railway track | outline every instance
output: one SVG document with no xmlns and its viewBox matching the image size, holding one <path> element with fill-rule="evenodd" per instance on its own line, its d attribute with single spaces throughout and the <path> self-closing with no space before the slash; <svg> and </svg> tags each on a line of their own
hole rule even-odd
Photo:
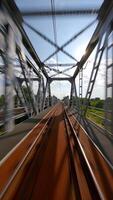
<svg viewBox="0 0 113 200">
<path fill-rule="evenodd" d="M 68 119 L 70 122 L 70 126 L 72 127 L 73 131 L 73 135 L 75 141 L 79 141 L 77 143 L 81 146 L 81 150 L 83 151 L 82 155 L 85 155 L 88 168 L 89 168 L 91 176 L 89 174 L 89 179 L 92 175 L 93 181 L 94 183 L 97 188 L 97 191 L 99 195 L 99 198 L 95 198 L 94 196 L 94 199 L 112 199 L 113 195 L 113 184 L 112 186 L 113 180 L 113 167 L 110 163 L 106 158 L 95 144 L 93 141 L 81 125 L 76 119 L 74 115 L 72 115 L 68 114 Z M 93 197 L 95 193 L 94 192 L 91 199 L 93 199 Z M 83 165 L 83 161 L 82 159 L 82 163 Z M 91 182 L 92 181 L 88 182 L 91 183 Z M 90 191 L 91 193 L 91 188 Z M 78 150 L 79 152 L 79 149 Z"/>
<path fill-rule="evenodd" d="M 97 149 L 95 145 L 84 131 L 78 122 L 76 122 L 76 127 L 74 127 L 75 123 L 73 116 L 68 115 L 67 111 L 64 109 L 63 105 L 60 104 L 55 107 L 42 119 L 40 123 L 36 125 L 22 141 L 5 157 L 1 163 L 0 170 L 0 189 L 1 193 L 0 198 L 2 200 L 22 199 L 26 200 L 30 199 L 49 200 L 76 200 L 80 199 L 85 200 L 99 200 L 97 199 L 106 200 L 111 200 L 113 196 L 113 169 L 106 161 L 99 150 Z"/>
<path fill-rule="evenodd" d="M 69 143 L 70 160 L 72 171 L 72 177 L 75 190 L 75 193 L 76 199 L 103 199 L 103 195 L 102 194 L 99 186 L 89 165 L 89 163 L 82 147 L 73 127 L 69 118 L 66 112 L 65 113 L 65 121 L 67 133 L 68 145 Z"/>
<path fill-rule="evenodd" d="M 16 146 L 16 147 L 11 150 L 7 155 L 0 163 L 0 199 L 6 199 L 10 200 L 15 199 L 15 194 L 16 194 L 21 183 L 24 179 L 24 178 L 26 171 L 26 167 L 27 167 L 31 164 L 32 160 L 34 157 L 37 150 L 40 146 L 40 143 L 42 139 L 45 132 L 49 126 L 49 124 L 54 114 L 56 107 L 53 109 L 45 115 L 45 117 L 33 128 Z"/>
</svg>

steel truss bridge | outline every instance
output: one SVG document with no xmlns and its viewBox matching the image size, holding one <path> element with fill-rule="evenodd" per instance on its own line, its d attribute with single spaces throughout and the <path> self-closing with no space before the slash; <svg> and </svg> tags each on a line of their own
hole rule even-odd
<svg viewBox="0 0 113 200">
<path fill-rule="evenodd" d="M 100 8 L 79 8 L 56 10 L 54 0 L 51 0 L 51 10 L 46 9 L 38 10 L 20 10 L 14 1 L 2 0 L 0 3 L 0 74 L 4 80 L 4 106 L 0 113 L 0 149 L 1 153 L 0 158 L 0 199 L 32 199 L 47 200 L 101 199 L 113 199 L 113 155 L 112 151 L 113 145 L 113 0 L 105 0 Z M 95 16 L 96 19 L 82 29 L 61 46 L 58 45 L 56 23 L 56 17 L 75 16 Z M 90 109 L 90 101 L 94 88 L 102 61 L 104 54 L 105 88 L 105 97 L 103 109 L 96 109 L 105 114 L 99 117 L 103 120 L 103 126 L 101 127 L 88 118 L 87 114 Z M 79 61 L 65 49 L 67 46 L 87 31 L 96 21 L 97 23 L 95 30 L 86 48 L 85 52 Z M 40 59 L 23 26 L 26 26 L 50 45 L 56 50 L 44 60 Z M 52 17 L 54 36 L 54 41 L 34 27 L 30 23 L 26 22 L 25 17 L 37 17 L 37 21 L 42 17 Z M 51 95 L 51 84 L 55 81 L 68 81 L 71 85 L 69 101 L 62 102 Z M 83 83 L 84 73 L 84 68 L 87 64 L 92 53 L 94 53 L 94 61 L 90 77 L 85 96 L 83 98 L 83 93 L 84 87 Z M 73 61 L 70 63 L 62 63 L 58 61 L 58 52 L 61 52 Z M 34 94 L 33 85 L 34 81 L 37 85 L 37 90 Z M 56 63 L 48 62 L 56 55 Z M 21 124 L 15 124 L 15 120 L 22 118 Z M 77 91 L 77 77 L 79 81 L 79 88 Z M 69 72 L 71 70 L 75 71 L 71 76 Z M 92 115 L 97 116 L 97 114 L 92 111 Z M 16 108 L 15 105 L 15 95 L 16 97 Z"/>
</svg>

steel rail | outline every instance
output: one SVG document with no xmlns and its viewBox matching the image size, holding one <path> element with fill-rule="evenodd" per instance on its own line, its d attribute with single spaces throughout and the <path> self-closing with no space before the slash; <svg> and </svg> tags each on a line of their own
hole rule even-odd
<svg viewBox="0 0 113 200">
<path fill-rule="evenodd" d="M 82 127 L 79 121 L 75 116 L 74 114 L 71 115 L 73 119 L 73 122 L 71 123 L 75 123 L 75 121 L 78 127 L 79 125 L 80 129 L 84 132 L 84 136 L 85 134 L 88 139 L 88 141 L 89 139 L 91 143 L 103 158 L 107 164 L 108 164 L 111 169 L 112 170 L 113 170 L 113 166 L 111 164 L 106 158 L 104 155 L 97 146 L 89 135 L 86 131 L 83 126 Z M 102 131 L 100 129 L 101 129 L 103 128 L 96 125 L 96 123 L 95 126 L 97 126 L 98 129 L 99 127 L 99 131 L 101 131 L 102 134 Z M 93 124 L 94 122 L 89 119 L 87 120 L 91 121 Z M 74 129 L 76 129 L 75 127 Z M 87 125 L 88 127 L 88 124 Z"/>
<path fill-rule="evenodd" d="M 100 149 L 93 140 L 90 136 L 81 125 L 77 119 L 76 119 L 74 115 L 70 113 L 70 117 L 69 117 L 71 124 L 75 131 L 76 136 L 84 150 L 85 154 L 87 157 L 89 164 L 90 167 L 98 183 L 104 198 L 102 199 L 112 199 L 113 191 L 112 183 L 113 181 L 113 167 L 111 163 L 105 156 Z M 99 170 L 96 170 L 97 169 Z M 110 187 L 107 187 L 108 186 Z"/>
<path fill-rule="evenodd" d="M 87 158 L 83 148 L 77 136 L 77 134 L 74 129 L 71 122 L 70 118 L 69 118 L 67 113 L 65 109 L 65 117 L 68 123 L 69 129 L 70 127 L 70 131 L 74 141 L 74 145 L 73 142 L 69 141 L 69 145 L 71 149 L 71 151 L 72 155 L 74 153 L 75 155 L 75 151 L 77 151 L 78 156 L 80 160 L 80 162 L 83 172 L 84 175 L 87 183 L 86 185 L 89 189 L 90 191 L 90 195 L 88 193 L 87 188 L 85 188 L 86 196 L 86 198 L 90 196 L 91 199 L 92 196 L 92 199 L 104 199 L 104 197 L 103 195 L 100 187 L 92 170 L 90 166 L 90 164 Z M 83 190 L 85 189 L 81 188 L 81 185 L 79 179 L 79 177 L 80 173 L 79 175 L 77 175 L 80 192 L 81 194 L 80 199 L 82 199 L 84 194 L 83 195 Z M 73 155 L 73 159 L 76 160 L 74 159 L 78 158 Z M 69 138 L 70 138 L 69 132 L 67 133 Z M 77 159 L 76 162 L 77 164 Z M 76 165 L 75 168 L 76 170 Z"/>
<path fill-rule="evenodd" d="M 1 161 L 0 166 L 0 177 L 3 178 L 3 179 L 0 186 L 0 199 L 6 199 L 4 198 L 12 199 L 18 189 L 18 187 L 23 178 L 24 174 L 23 172 L 28 164 L 30 163 L 30 161 L 40 145 L 40 143 L 45 133 L 45 129 L 47 131 L 51 122 L 52 117 L 54 117 L 54 114 L 57 106 L 56 106 L 54 107 L 53 107 L 31 131 L 23 138 L 9 154 Z M 20 150 L 21 148 L 21 154 L 20 152 L 19 148 Z M 14 188 L 15 187 L 14 191 L 12 188 Z M 6 168 L 3 166 L 7 166 Z M 5 177 L 5 178 L 2 177 L 6 176 Z M 16 186 L 15 184 L 16 182 Z"/>
<path fill-rule="evenodd" d="M 64 113 L 64 120 L 66 129 L 66 133 L 68 145 L 69 157 L 70 171 L 72 183 L 74 187 L 74 195 L 77 196 L 77 199 L 81 199 L 80 189 L 79 186 L 77 178 L 77 174 L 74 160 L 75 160 L 74 156 L 73 147 L 73 143 L 71 141 L 71 135 L 70 131 L 71 133 L 69 126 L 66 115 L 66 113 Z"/>
</svg>

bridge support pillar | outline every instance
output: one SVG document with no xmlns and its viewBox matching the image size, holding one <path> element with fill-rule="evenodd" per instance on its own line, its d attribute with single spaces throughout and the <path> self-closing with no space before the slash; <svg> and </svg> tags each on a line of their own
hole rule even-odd
<svg viewBox="0 0 113 200">
<path fill-rule="evenodd" d="M 71 86 L 70 99 L 69 106 L 71 107 L 72 106 L 76 106 L 76 107 L 78 110 L 77 105 L 78 100 L 76 88 L 75 79 L 72 79 L 71 82 Z"/>
<path fill-rule="evenodd" d="M 51 94 L 51 90 L 50 86 L 51 82 L 50 80 L 47 80 L 46 85 L 44 92 L 43 105 L 43 110 L 45 107 L 52 106 L 52 101 Z"/>
<path fill-rule="evenodd" d="M 37 107 L 35 98 L 31 87 L 31 82 L 27 74 L 27 77 L 26 74 L 26 69 L 27 71 L 26 66 L 26 61 L 23 55 L 25 55 L 21 52 L 21 48 L 20 50 L 18 46 L 17 48 L 17 54 L 19 58 L 20 64 L 24 78 L 27 88 L 28 95 L 29 97 L 29 101 L 31 109 L 36 115 L 38 112 L 38 108 Z M 29 85 L 28 83 L 29 81 Z M 31 112 L 32 114 L 32 111 Z"/>
<path fill-rule="evenodd" d="M 13 113 L 14 109 L 14 90 L 13 86 L 14 74 L 14 62 L 15 50 L 14 33 L 10 25 L 8 24 L 7 23 L 6 30 L 7 28 L 6 41 L 6 49 L 4 58 L 5 66 L 5 131 L 10 132 L 14 129 L 14 117 Z"/>
<path fill-rule="evenodd" d="M 38 110 L 40 113 L 43 109 L 43 105 L 44 91 L 44 81 L 42 76 L 39 81 L 38 92 L 37 90 L 37 95 L 36 99 L 37 99 Z"/>
</svg>

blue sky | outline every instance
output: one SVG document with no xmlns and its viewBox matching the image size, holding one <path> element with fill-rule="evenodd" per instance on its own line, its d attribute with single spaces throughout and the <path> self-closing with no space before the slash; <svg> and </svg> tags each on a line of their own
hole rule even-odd
<svg viewBox="0 0 113 200">
<path fill-rule="evenodd" d="M 57 17 L 56 20 L 57 38 L 58 44 L 59 46 L 66 42 L 71 37 L 80 30 L 93 20 L 96 16 L 81 16 L 79 17 L 75 16 L 73 17 Z M 52 22 L 52 18 L 50 17 L 44 17 L 40 18 L 34 17 L 28 17 L 24 19 L 30 24 L 41 32 L 43 33 L 52 40 L 54 41 L 53 29 Z M 53 52 L 54 48 L 41 38 L 34 33 L 30 29 L 25 26 L 25 29 L 29 36 L 40 58 L 43 60 L 50 54 Z M 102 0 L 90 0 L 92 1 L 86 0 L 55 0 L 55 3 L 56 9 L 71 8 L 83 8 L 94 7 L 98 7 L 102 4 Z M 34 9 L 34 10 L 38 9 L 39 10 L 45 8 L 51 9 L 51 3 L 50 5 L 51 0 L 22 0 L 16 0 L 17 5 L 18 5 L 21 10 L 25 10 L 30 9 L 30 10 Z M 94 26 L 93 29 L 91 26 L 91 29 L 90 29 L 80 36 L 76 41 L 72 43 L 68 46 L 65 48 L 74 56 L 75 56 L 76 48 L 78 48 L 78 44 L 80 46 L 86 46 L 94 30 Z M 72 61 L 60 53 L 59 54 L 59 59 L 63 62 L 66 58 L 67 62 Z"/>
<path fill-rule="evenodd" d="M 63 44 L 75 34 L 87 25 L 97 17 L 95 16 L 79 16 L 81 17 L 76 16 L 72 17 L 68 16 L 70 17 L 56 17 L 57 40 L 59 47 Z M 69 45 L 64 49 L 66 50 L 71 54 L 79 61 L 85 51 L 85 49 L 94 31 L 97 23 L 95 23 L 92 27 L 85 32 L 76 40 Z M 46 59 L 55 49 L 54 47 L 53 47 L 41 38 L 28 28 L 29 27 L 24 26 L 25 29 L 37 53 L 42 61 Z M 26 17 L 25 20 L 27 22 L 34 27 L 44 34 L 53 41 L 54 41 L 54 36 L 53 32 L 52 19 L 51 17 L 38 17 L 40 18 L 34 17 Z M 100 7 L 103 1 L 104 0 L 55 0 L 55 5 L 56 9 L 71 8 L 69 9 L 77 8 Z M 43 8 L 51 9 L 51 0 L 15 0 L 15 1 L 20 9 L 21 10 L 25 10 L 30 9 L 28 10 L 45 9 Z M 60 98 L 61 98 L 65 95 L 68 95 L 70 90 L 70 84 L 66 82 L 65 83 L 63 83 L 56 82 L 52 84 L 52 93 Z M 73 63 L 74 61 L 66 56 L 62 53 L 58 53 L 59 63 Z M 55 56 L 48 62 L 56 62 L 56 56 Z M 68 73 L 71 75 L 73 74 L 74 70 L 72 70 Z M 94 95 L 98 95 L 98 92 L 97 94 Z"/>
</svg>

